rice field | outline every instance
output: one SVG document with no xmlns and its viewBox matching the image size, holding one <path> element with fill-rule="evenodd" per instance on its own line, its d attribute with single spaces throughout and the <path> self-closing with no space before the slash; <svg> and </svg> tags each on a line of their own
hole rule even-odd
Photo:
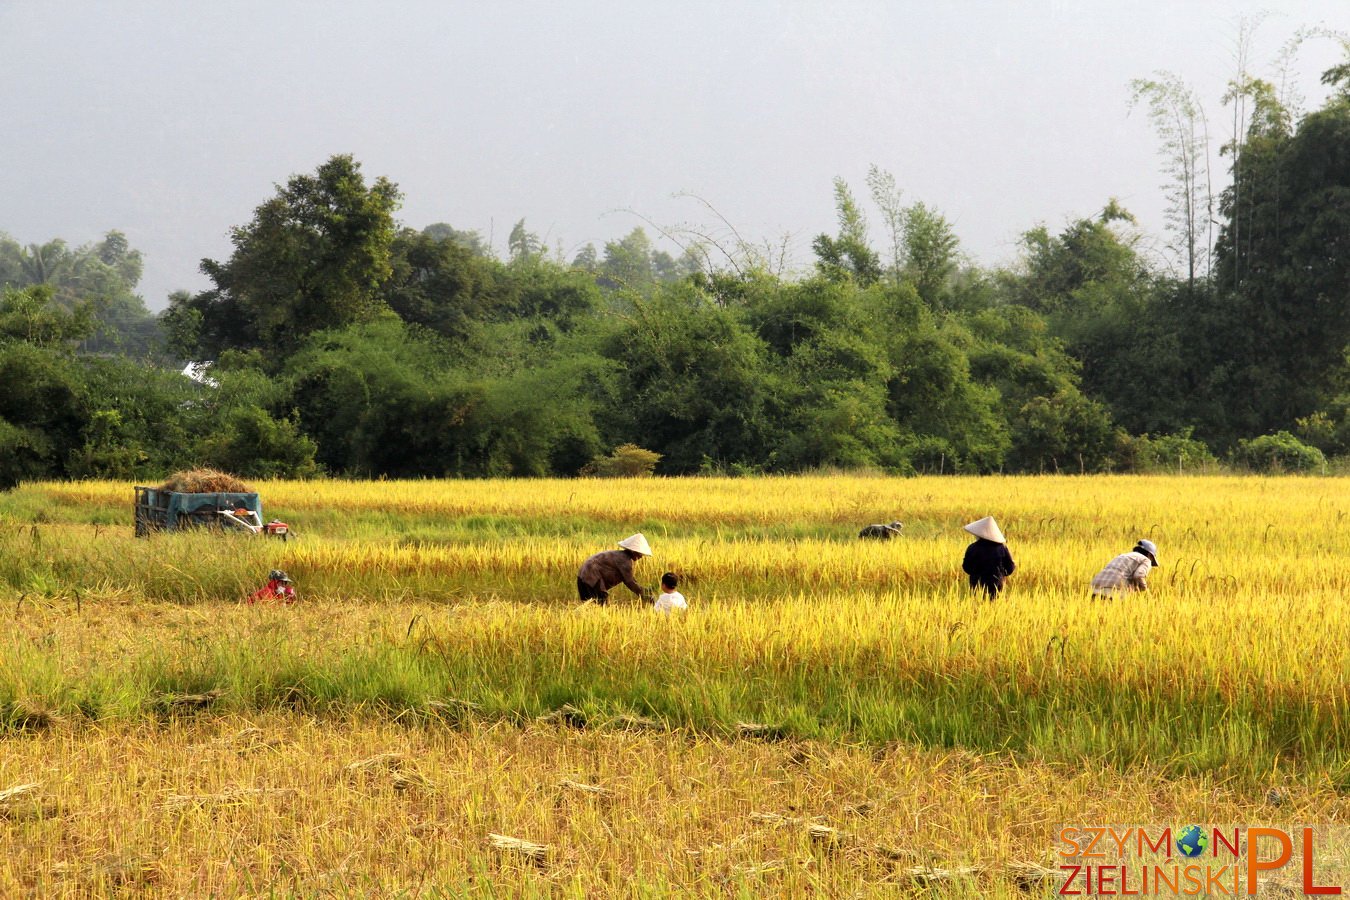
<svg viewBox="0 0 1350 900">
<path fill-rule="evenodd" d="M 12 623 L 0 640 L 0 821 L 0 896 L 884 896 L 1048 896 L 1055 822 L 1346 822 L 1350 817 L 1349 483 L 1340 479 L 1183 477 L 916 479 L 816 476 L 766 479 L 259 483 L 265 514 L 292 524 L 293 541 L 198 533 L 132 538 L 128 483 L 35 484 L 0 496 L 0 607 Z M 655 617 L 620 586 L 606 609 L 576 604 L 574 580 L 582 559 L 642 530 L 657 554 L 637 569 L 646 585 L 673 569 L 692 608 L 679 618 Z M 966 522 L 990 513 L 999 519 L 1019 568 L 995 603 L 972 597 L 959 570 Z M 1091 574 L 1142 536 L 1160 545 L 1151 592 L 1108 602 L 1088 598 Z M 302 601 L 291 608 L 240 604 L 274 567 L 291 573 Z M 861 542 L 858 528 L 898 518 L 906 524 L 900 540 Z"/>
</svg>

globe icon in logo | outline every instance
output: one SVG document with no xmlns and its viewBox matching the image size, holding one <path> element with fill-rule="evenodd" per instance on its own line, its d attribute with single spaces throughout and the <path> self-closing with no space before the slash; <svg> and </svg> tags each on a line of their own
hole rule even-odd
<svg viewBox="0 0 1350 900">
<path fill-rule="evenodd" d="M 1198 825 L 1190 825 L 1183 829 L 1178 836 L 1176 843 L 1178 849 L 1182 855 L 1188 858 L 1199 857 L 1207 847 L 1209 843 L 1209 838 Z"/>
</svg>

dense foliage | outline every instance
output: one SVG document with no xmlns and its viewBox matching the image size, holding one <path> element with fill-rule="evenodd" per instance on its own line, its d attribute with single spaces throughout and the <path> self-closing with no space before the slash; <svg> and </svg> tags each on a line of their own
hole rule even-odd
<svg viewBox="0 0 1350 900">
<path fill-rule="evenodd" d="M 874 248 L 862 206 L 842 179 L 834 183 L 839 233 L 816 237 L 812 271 L 786 277 L 750 248 L 688 241 L 679 259 L 657 249 L 641 227 L 598 252 L 588 245 L 569 263 L 517 221 L 503 261 L 475 234 L 440 224 L 419 231 L 397 225 L 399 191 L 383 177 L 368 183 L 352 157 L 335 156 L 309 175 L 294 176 L 234 231 L 231 257 L 201 264 L 213 287 L 176 295 L 157 322 L 134 293 L 142 262 L 119 232 L 73 251 L 60 241 L 25 247 L 0 237 L 0 485 L 38 477 L 147 477 L 178 465 L 203 462 L 254 475 L 476 476 L 574 474 L 626 443 L 660 454 L 659 473 L 793 471 L 829 467 L 941 473 L 1184 470 L 1226 459 L 1239 466 L 1315 469 L 1350 447 L 1350 94 L 1343 66 L 1327 75 L 1339 89 L 1323 107 L 1294 122 L 1262 82 L 1242 86 L 1255 111 L 1230 153 L 1232 182 L 1218 199 L 1222 225 L 1211 249 L 1197 256 L 1195 231 L 1185 235 L 1184 276 L 1162 272 L 1141 253 L 1130 215 L 1116 203 L 1059 230 L 1029 229 L 1018 265 L 994 272 L 967 265 L 952 226 L 930 205 L 902 203 L 893 178 L 874 168 L 867 181 L 886 233 Z M 187 360 L 210 361 L 205 375 L 192 380 L 176 371 Z"/>
</svg>

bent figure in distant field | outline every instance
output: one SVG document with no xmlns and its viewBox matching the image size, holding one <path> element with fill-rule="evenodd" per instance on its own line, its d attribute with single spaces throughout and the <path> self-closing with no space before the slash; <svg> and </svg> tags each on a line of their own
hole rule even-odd
<svg viewBox="0 0 1350 900">
<path fill-rule="evenodd" d="M 859 533 L 859 538 L 867 538 L 885 540 L 900 536 L 903 526 L 900 521 L 894 521 L 888 524 L 874 524 L 864 527 Z"/>
<path fill-rule="evenodd" d="M 1148 590 L 1147 577 L 1152 568 L 1158 567 L 1156 545 L 1150 540 L 1140 539 L 1132 551 L 1116 556 L 1091 580 L 1091 591 L 1097 597 L 1116 597 L 1123 593 Z"/>
<path fill-rule="evenodd" d="M 634 576 L 634 563 L 643 557 L 652 555 L 652 551 L 645 537 L 639 532 L 617 543 L 620 549 L 599 552 L 585 560 L 577 576 L 578 593 L 581 601 L 593 600 L 600 605 L 606 604 L 609 589 L 621 583 L 645 601 L 652 601 L 652 593 L 638 584 Z"/>
<path fill-rule="evenodd" d="M 289 604 L 294 603 L 296 598 L 292 580 L 283 570 L 272 570 L 269 574 L 267 584 L 247 597 L 246 602 L 251 605 L 257 602 L 277 602 Z"/>
<path fill-rule="evenodd" d="M 994 599 L 1003 588 L 1006 577 L 1015 571 L 1015 564 L 1006 545 L 1006 539 L 993 517 L 985 517 L 962 527 L 968 532 L 976 536 L 977 540 L 968 547 L 963 560 L 963 571 L 968 575 L 971 589 L 984 590 L 989 600 Z"/>
</svg>

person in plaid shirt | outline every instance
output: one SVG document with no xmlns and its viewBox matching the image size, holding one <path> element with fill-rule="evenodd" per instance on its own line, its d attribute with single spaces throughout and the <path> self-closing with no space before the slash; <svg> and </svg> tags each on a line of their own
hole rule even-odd
<svg viewBox="0 0 1350 900">
<path fill-rule="evenodd" d="M 1091 587 L 1093 595 L 1101 597 L 1115 597 L 1123 593 L 1148 590 L 1147 577 L 1153 567 L 1158 567 L 1156 545 L 1150 540 L 1140 539 L 1132 551 L 1116 556 L 1092 579 Z"/>
</svg>

